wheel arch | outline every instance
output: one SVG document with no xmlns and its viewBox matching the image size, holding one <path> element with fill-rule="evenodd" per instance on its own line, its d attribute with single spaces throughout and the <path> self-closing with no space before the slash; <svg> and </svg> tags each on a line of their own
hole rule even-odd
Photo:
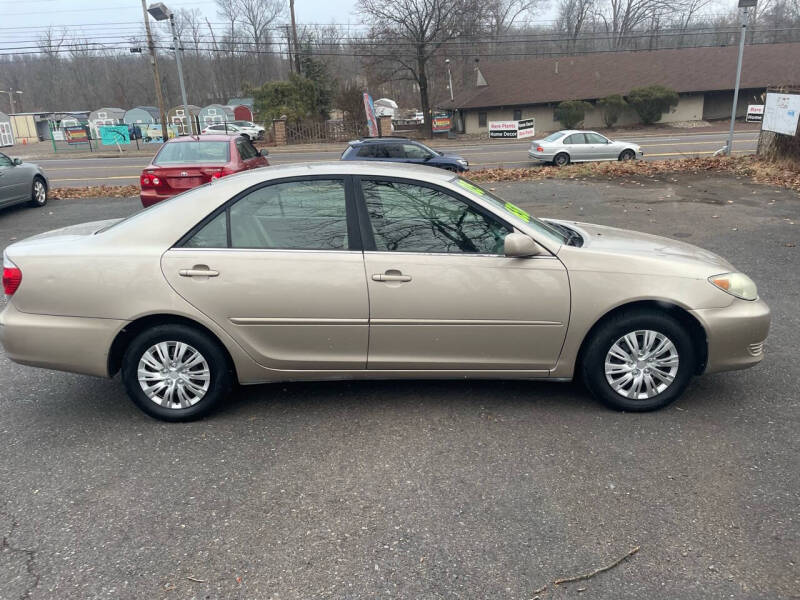
<svg viewBox="0 0 800 600">
<path fill-rule="evenodd" d="M 123 355 L 133 339 L 143 331 L 156 326 L 172 324 L 188 326 L 204 333 L 217 343 L 223 352 L 236 381 L 239 381 L 235 363 L 229 350 L 219 337 L 210 329 L 197 321 L 190 318 L 174 314 L 164 313 L 159 313 L 142 316 L 126 324 L 116 335 L 110 347 L 107 362 L 108 377 L 113 377 L 121 368 Z"/>
<path fill-rule="evenodd" d="M 705 370 L 708 354 L 708 345 L 707 334 L 702 324 L 688 311 L 683 307 L 671 302 L 660 300 L 640 300 L 627 303 L 614 307 L 597 319 L 584 336 L 576 358 L 575 373 L 581 372 L 579 368 L 582 363 L 585 350 L 589 342 L 599 327 L 619 314 L 631 310 L 642 309 L 660 312 L 671 316 L 685 325 L 693 342 L 697 358 L 697 364 L 695 368 L 695 374 L 701 374 Z"/>
</svg>

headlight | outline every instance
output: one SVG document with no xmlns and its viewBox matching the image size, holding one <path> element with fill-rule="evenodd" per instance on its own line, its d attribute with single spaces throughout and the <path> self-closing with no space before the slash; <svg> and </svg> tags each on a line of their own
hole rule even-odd
<svg viewBox="0 0 800 600">
<path fill-rule="evenodd" d="M 468 164 L 467 160 L 463 159 L 458 159 L 457 162 L 462 165 L 465 166 L 469 165 Z"/>
<path fill-rule="evenodd" d="M 757 286 L 749 277 L 742 273 L 724 273 L 722 274 L 709 277 L 708 281 L 720 289 L 736 297 L 746 300 L 756 300 L 758 297 Z"/>
</svg>

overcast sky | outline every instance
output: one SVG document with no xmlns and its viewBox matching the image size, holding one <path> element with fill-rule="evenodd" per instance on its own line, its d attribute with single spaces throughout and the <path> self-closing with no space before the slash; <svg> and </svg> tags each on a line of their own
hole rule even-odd
<svg viewBox="0 0 800 600">
<path fill-rule="evenodd" d="M 81 34 L 89 37 L 92 33 L 103 29 L 96 24 L 108 24 L 107 34 L 120 34 L 142 22 L 141 0 L 0 0 L 0 45 L 7 46 L 8 41 L 36 39 L 36 35 L 29 35 L 40 28 L 48 26 L 78 26 L 92 24 Z M 300 23 L 358 23 L 359 19 L 354 13 L 355 0 L 296 0 L 295 7 L 297 18 Z M 174 10 L 181 8 L 201 10 L 212 23 L 219 20 L 214 0 L 167 0 L 163 3 Z"/>
</svg>

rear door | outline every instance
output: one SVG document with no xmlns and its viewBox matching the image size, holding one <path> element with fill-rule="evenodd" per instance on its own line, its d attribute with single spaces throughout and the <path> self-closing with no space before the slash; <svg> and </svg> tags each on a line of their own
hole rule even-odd
<svg viewBox="0 0 800 600">
<path fill-rule="evenodd" d="M 303 370 L 364 369 L 366 364 L 369 313 L 366 282 L 357 221 L 347 181 L 344 177 L 326 176 L 275 180 L 252 188 L 230 201 L 190 232 L 162 258 L 162 269 L 168 281 L 179 294 L 226 330 L 263 366 L 274 369 Z"/>
<path fill-rule="evenodd" d="M 369 369 L 450 370 L 456 371 L 506 369 L 546 372 L 555 365 L 564 339 L 569 313 L 570 295 L 566 269 L 558 259 L 550 255 L 527 258 L 508 258 L 503 255 L 504 238 L 514 227 L 449 190 L 401 179 L 362 177 L 360 183 L 362 200 L 361 219 L 370 223 L 365 238 L 365 264 L 369 294 L 370 318 Z"/>
<path fill-rule="evenodd" d="M 568 136 L 564 139 L 563 143 L 570 155 L 571 161 L 588 160 L 587 149 L 584 133 L 575 133 Z"/>
</svg>

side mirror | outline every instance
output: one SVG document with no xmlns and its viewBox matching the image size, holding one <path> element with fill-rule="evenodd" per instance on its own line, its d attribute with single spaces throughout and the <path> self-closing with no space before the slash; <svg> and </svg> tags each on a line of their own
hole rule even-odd
<svg viewBox="0 0 800 600">
<path fill-rule="evenodd" d="M 268 150 L 264 149 L 261 149 L 260 151 L 260 155 L 263 157 L 267 157 L 269 154 Z"/>
<path fill-rule="evenodd" d="M 541 254 L 543 250 L 533 239 L 526 235 L 521 233 L 510 233 L 505 237 L 504 244 L 504 253 L 506 257 L 511 257 L 518 258 L 534 256 Z"/>
<path fill-rule="evenodd" d="M 23 163 L 23 161 L 19 158 L 14 158 L 13 160 L 13 164 L 17 166 L 22 165 Z"/>
</svg>

